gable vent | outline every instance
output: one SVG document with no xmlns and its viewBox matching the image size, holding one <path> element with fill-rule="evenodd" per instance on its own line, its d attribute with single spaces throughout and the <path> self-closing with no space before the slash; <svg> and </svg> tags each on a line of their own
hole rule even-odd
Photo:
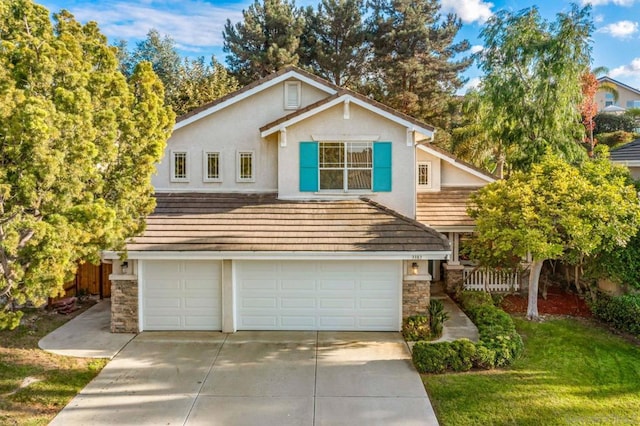
<svg viewBox="0 0 640 426">
<path fill-rule="evenodd" d="M 284 108 L 289 110 L 294 109 L 300 108 L 301 102 L 301 83 L 297 81 L 289 81 L 285 82 L 284 89 Z"/>
</svg>

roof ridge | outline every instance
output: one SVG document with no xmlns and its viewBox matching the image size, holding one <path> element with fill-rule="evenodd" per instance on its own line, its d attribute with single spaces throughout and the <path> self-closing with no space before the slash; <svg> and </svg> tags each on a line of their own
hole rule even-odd
<svg viewBox="0 0 640 426">
<path fill-rule="evenodd" d="M 368 204 L 375 208 L 391 215 L 403 221 L 415 226 L 419 228 L 430 232 L 438 236 L 441 240 L 445 241 L 447 245 L 450 249 L 450 243 L 448 239 L 441 233 L 437 231 L 433 228 L 422 223 L 414 219 L 408 217 L 384 205 L 365 197 L 360 198 Z"/>
</svg>

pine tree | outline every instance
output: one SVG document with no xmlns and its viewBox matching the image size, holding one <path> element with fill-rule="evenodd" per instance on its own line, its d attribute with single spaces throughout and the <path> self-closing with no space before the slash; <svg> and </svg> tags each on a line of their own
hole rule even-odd
<svg viewBox="0 0 640 426">
<path fill-rule="evenodd" d="M 224 41 L 224 51 L 228 53 L 227 62 L 233 74 L 237 77 L 241 84 L 247 84 L 290 65 L 297 65 L 299 58 L 298 53 L 299 39 L 302 34 L 304 22 L 301 12 L 295 6 L 294 1 L 282 0 L 265 0 L 261 3 L 257 0 L 246 10 L 243 10 L 243 21 L 234 25 L 228 19 L 223 33 Z"/>
<path fill-rule="evenodd" d="M 450 107 L 456 91 L 465 83 L 459 74 L 471 64 L 471 58 L 453 60 L 455 56 L 469 49 L 469 41 L 453 42 L 461 26 L 461 22 L 455 15 L 449 14 L 443 20 L 439 14 L 440 6 L 438 0 L 373 0 L 368 26 L 373 48 L 372 75 L 368 90 L 375 98 L 403 112 L 442 128 L 447 128 L 451 116 Z"/>
<path fill-rule="evenodd" d="M 311 6 L 305 10 L 305 29 L 301 39 L 300 54 L 300 63 L 317 75 L 330 81 L 339 86 L 354 88 L 361 84 L 366 72 L 369 51 L 363 19 L 364 5 L 362 0 L 322 0 L 315 11 Z"/>
</svg>

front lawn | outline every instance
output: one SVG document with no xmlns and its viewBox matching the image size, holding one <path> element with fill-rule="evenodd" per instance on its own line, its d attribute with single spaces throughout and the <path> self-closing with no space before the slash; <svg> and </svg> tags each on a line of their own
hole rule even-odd
<svg viewBox="0 0 640 426">
<path fill-rule="evenodd" d="M 12 331 L 0 331 L 0 425 L 45 425 L 107 364 L 105 359 L 72 358 L 51 354 L 38 348 L 37 343 L 44 336 L 82 311 L 67 316 L 37 310 L 33 310 L 25 315 L 22 325 Z"/>
<path fill-rule="evenodd" d="M 509 369 L 440 375 L 423 375 L 423 380 L 441 425 L 635 425 L 640 424 L 640 347 L 611 334 L 588 320 L 566 319 L 550 319 L 541 323 L 531 322 L 516 317 L 516 325 L 525 342 L 525 352 Z"/>
</svg>

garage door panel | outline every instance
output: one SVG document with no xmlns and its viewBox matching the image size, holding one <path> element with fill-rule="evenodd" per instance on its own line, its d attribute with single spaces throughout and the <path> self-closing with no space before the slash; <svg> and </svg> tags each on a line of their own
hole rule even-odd
<svg viewBox="0 0 640 426">
<path fill-rule="evenodd" d="M 142 295 L 143 329 L 148 330 L 221 330 L 221 270 L 219 261 L 143 261 L 143 288 Z"/>
<path fill-rule="evenodd" d="M 236 261 L 237 281 L 237 328 L 241 330 L 356 330 L 397 331 L 400 327 L 400 289 L 401 269 L 399 261 Z M 272 268 L 265 267 L 265 263 L 272 263 Z M 257 283 L 270 283 L 263 286 Z M 273 272 L 265 274 L 266 269 Z"/>
</svg>

